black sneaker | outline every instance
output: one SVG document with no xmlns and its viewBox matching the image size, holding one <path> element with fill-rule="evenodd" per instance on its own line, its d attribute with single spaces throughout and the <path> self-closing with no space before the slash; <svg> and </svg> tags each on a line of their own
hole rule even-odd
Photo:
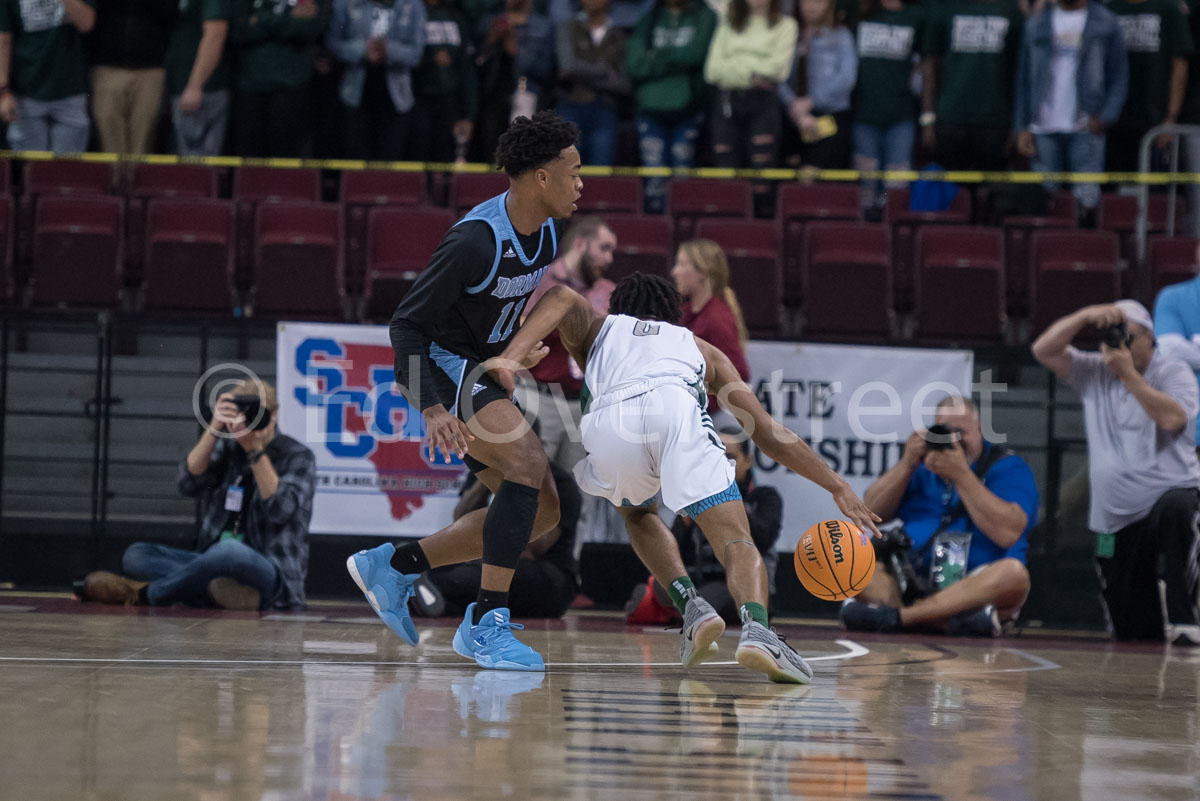
<svg viewBox="0 0 1200 801">
<path fill-rule="evenodd" d="M 999 638 L 1002 634 L 1002 628 L 997 611 L 994 606 L 989 604 L 981 608 L 960 613 L 949 620 L 947 631 L 951 636 L 965 636 Z"/>
<path fill-rule="evenodd" d="M 888 606 L 869 604 L 850 598 L 843 602 L 840 612 L 840 619 L 843 626 L 846 630 L 852 631 L 889 633 L 900 631 L 901 625 L 899 609 Z"/>
</svg>

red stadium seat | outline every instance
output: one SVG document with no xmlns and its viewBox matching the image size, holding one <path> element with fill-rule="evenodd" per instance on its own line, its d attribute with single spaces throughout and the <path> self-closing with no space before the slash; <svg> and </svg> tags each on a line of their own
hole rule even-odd
<svg viewBox="0 0 1200 801">
<path fill-rule="evenodd" d="M 892 335 L 895 317 L 893 308 L 890 229 L 883 225 L 846 222 L 814 222 L 807 225 L 802 265 L 804 325 L 805 333 L 878 338 Z"/>
<path fill-rule="evenodd" d="M 777 195 L 777 218 L 783 224 L 783 297 L 785 305 L 791 307 L 800 305 L 802 292 L 801 261 L 803 252 L 804 226 L 808 221 L 823 220 L 839 220 L 856 221 L 861 219 L 859 188 L 854 184 L 823 183 L 819 184 L 785 184 L 780 186 Z"/>
<path fill-rule="evenodd" d="M 1151 299 L 1156 298 L 1162 288 L 1171 284 L 1191 280 L 1196 274 L 1198 240 L 1193 238 L 1157 236 L 1149 238 L 1147 255 L 1151 290 L 1150 295 Z"/>
<path fill-rule="evenodd" d="M 426 174 L 422 172 L 405 172 L 381 170 L 346 171 L 341 174 L 341 200 L 346 209 L 347 271 L 347 291 L 353 294 L 361 293 L 364 269 L 367 211 L 374 206 L 423 206 L 426 200 Z"/>
<path fill-rule="evenodd" d="M 414 280 L 427 265 L 435 249 L 455 221 L 454 213 L 447 209 L 412 209 L 385 207 L 377 207 L 369 210 L 367 217 L 366 240 L 366 268 L 363 296 L 363 318 L 374 320 L 387 320 Z"/>
<path fill-rule="evenodd" d="M 1090 304 L 1114 302 L 1121 294 L 1119 263 L 1119 242 L 1116 234 L 1108 231 L 1063 231 L 1048 230 L 1035 232 L 1033 239 L 1031 317 L 1036 332 L 1043 330 L 1059 318 Z"/>
<path fill-rule="evenodd" d="M 183 164 L 172 165 L 162 164 L 137 164 L 133 172 L 129 188 L 130 196 L 127 213 L 127 251 L 129 255 L 125 277 L 127 282 L 137 285 L 143 278 L 143 258 L 146 253 L 146 228 L 147 204 L 150 198 L 215 198 L 218 194 L 218 174 L 215 168 L 203 165 Z"/>
<path fill-rule="evenodd" d="M 1034 231 L 1048 229 L 1074 229 L 1077 225 L 1077 203 L 1071 192 L 1058 192 L 1050 196 L 1048 214 L 1043 216 L 1016 215 L 1005 217 L 1003 221 L 1006 253 L 1006 282 L 1007 308 L 1010 313 L 1023 315 L 1028 312 L 1029 298 L 1029 267 L 1031 256 L 1031 239 Z"/>
<path fill-rule="evenodd" d="M 1121 257 L 1131 266 L 1135 266 L 1136 256 L 1136 230 L 1138 214 L 1138 200 L 1137 196 L 1107 194 L 1102 196 L 1097 217 L 1098 229 L 1115 232 L 1120 238 Z M 1169 198 L 1166 194 L 1152 193 L 1148 196 L 1147 217 L 1147 234 L 1167 232 Z M 1181 194 L 1177 199 L 1175 211 L 1176 218 L 1175 233 L 1181 233 L 1184 227 L 1184 199 Z M 1132 270 L 1125 274 L 1124 293 L 1133 293 L 1132 280 L 1137 271 Z"/>
<path fill-rule="evenodd" d="M 209 199 L 155 199 L 150 202 L 147 215 L 144 293 L 144 308 L 148 310 L 170 310 L 231 312 L 236 304 L 236 295 L 233 286 L 233 204 L 228 201 Z"/>
<path fill-rule="evenodd" d="M 952 226 L 924 226 L 918 232 L 916 245 L 915 304 L 916 331 L 919 337 L 959 341 L 1001 340 L 1005 331 L 1004 252 L 1003 232 L 997 228 Z"/>
<path fill-rule="evenodd" d="M 254 240 L 257 205 L 264 203 L 289 202 L 320 202 L 320 172 L 316 169 L 293 169 L 258 167 L 241 167 L 234 172 L 233 197 L 236 203 L 237 229 L 236 283 L 240 289 L 249 289 L 249 278 L 248 269 L 254 259 Z"/>
<path fill-rule="evenodd" d="M 26 162 L 23 189 L 25 195 L 107 195 L 113 190 L 113 169 L 110 164 L 59 160 Z"/>
<path fill-rule="evenodd" d="M 17 239 L 16 244 L 17 264 L 27 264 L 30 258 L 37 200 L 41 196 L 102 196 L 111 194 L 114 184 L 113 168 L 110 164 L 61 160 L 27 161 L 24 166 L 23 190 L 17 214 Z"/>
<path fill-rule="evenodd" d="M 455 174 L 451 186 L 450 206 L 460 217 L 479 204 L 508 190 L 510 182 L 506 174 L 495 172 L 478 174 L 472 173 Z"/>
<path fill-rule="evenodd" d="M 261 167 L 242 167 L 237 169 L 234 175 L 233 198 L 238 201 L 257 201 L 274 202 L 291 201 L 318 202 L 320 198 L 320 171 L 316 169 L 292 169 Z"/>
<path fill-rule="evenodd" d="M 752 217 L 753 206 L 751 185 L 748 181 L 736 180 L 680 179 L 671 181 L 668 186 L 668 213 L 675 221 L 677 243 L 692 238 L 698 219 L 708 217 L 730 217 L 748 219 Z"/>
<path fill-rule="evenodd" d="M 641 214 L 643 205 L 642 194 L 642 180 L 635 177 L 587 177 L 583 179 L 584 186 L 577 207 L 580 214 L 606 215 L 616 213 Z"/>
<path fill-rule="evenodd" d="M 940 212 L 919 212 L 910 210 L 910 188 L 896 188 L 888 190 L 883 221 L 892 228 L 892 242 L 895 267 L 895 293 L 898 306 L 905 309 L 910 308 L 913 300 L 914 253 L 916 230 L 923 225 L 942 224 L 969 224 L 972 211 L 972 200 L 969 188 L 960 187 L 949 208 Z"/>
<path fill-rule="evenodd" d="M 697 231 L 698 238 L 710 239 L 722 247 L 729 263 L 730 284 L 741 305 L 747 328 L 752 337 L 776 338 L 783 334 L 781 298 L 782 294 L 782 267 L 780 255 L 780 235 L 778 225 L 771 221 L 754 221 L 708 219 L 700 221 Z"/>
<path fill-rule="evenodd" d="M 673 222 L 668 216 L 612 216 L 604 220 L 617 237 L 613 263 L 609 269 L 606 277 L 615 282 L 635 272 L 640 272 L 668 276 L 674 261 Z"/>
<path fill-rule="evenodd" d="M 129 191 L 130 195 L 141 198 L 162 197 L 216 198 L 218 193 L 218 174 L 216 169 L 210 166 L 187 164 L 168 165 L 158 164 L 137 164 L 134 170 Z"/>
<path fill-rule="evenodd" d="M 339 206 L 314 203 L 281 203 L 260 204 L 257 211 L 254 268 L 252 295 L 254 314 L 276 317 L 286 316 L 301 319 L 337 319 L 343 317 L 345 293 L 342 252 L 342 221 Z"/>
<path fill-rule="evenodd" d="M 113 306 L 118 302 L 121 289 L 123 258 L 124 204 L 120 198 L 100 196 L 88 197 L 68 197 L 44 196 L 37 203 L 34 227 L 32 268 L 30 282 L 32 302 L 36 305 L 88 306 Z"/>
</svg>

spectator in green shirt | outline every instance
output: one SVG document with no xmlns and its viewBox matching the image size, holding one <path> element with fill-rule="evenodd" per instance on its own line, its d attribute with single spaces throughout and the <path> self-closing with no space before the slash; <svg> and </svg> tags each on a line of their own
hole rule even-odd
<svg viewBox="0 0 1200 801">
<path fill-rule="evenodd" d="M 412 113 L 408 158 L 417 161 L 447 162 L 465 160 L 478 112 L 479 100 L 478 76 L 475 67 L 472 34 L 464 16 L 455 8 L 452 0 L 426 0 L 425 47 L 422 63 L 413 71 L 413 86 L 416 100 Z"/>
<path fill-rule="evenodd" d="M 326 27 L 325 0 L 257 0 L 234 0 L 234 10 L 230 39 L 234 62 L 234 136 L 237 155 L 244 157 L 303 157 L 308 153 L 312 127 L 309 83 L 312 76 L 314 50 Z"/>
<path fill-rule="evenodd" d="M 1015 0 L 947 0 L 931 11 L 926 38 L 925 111 L 920 119 L 925 147 L 934 152 L 937 162 L 950 169 L 981 170 L 1004 170 L 1007 165 L 1007 146 L 1012 127 L 1014 82 L 1023 26 L 1023 17 Z"/>
<path fill-rule="evenodd" d="M 911 89 L 914 70 L 924 51 L 926 12 L 920 3 L 897 0 L 869 0 L 857 29 L 858 79 L 853 96 L 855 118 L 853 128 L 855 167 L 860 170 L 911 170 L 917 111 L 917 99 Z M 862 203 L 869 216 L 880 216 L 885 199 L 882 182 L 870 181 L 863 183 Z"/>
<path fill-rule="evenodd" d="M 87 79 L 82 36 L 94 28 L 95 12 L 91 0 L 0 0 L 0 118 L 8 124 L 8 142 L 13 149 L 64 152 L 86 151 L 89 128 L 87 109 Z"/>
<path fill-rule="evenodd" d="M 230 0 L 180 0 L 178 20 L 170 37 L 166 55 L 166 79 L 177 151 L 182 156 L 218 156 L 223 150 L 229 114 L 231 72 L 229 62 L 224 53 L 231 13 Z"/>
<path fill-rule="evenodd" d="M 1129 93 L 1119 119 L 1108 131 L 1106 161 L 1108 171 L 1135 171 L 1138 167 L 1138 151 L 1142 137 L 1152 128 L 1160 124 L 1176 122 L 1179 118 L 1188 82 L 1188 58 L 1193 54 L 1193 41 L 1179 0 L 1110 0 L 1108 10 L 1117 15 L 1129 61 Z M 1162 154 L 1170 139 L 1162 136 L 1157 143 L 1161 153 L 1152 160 L 1161 166 Z"/>
<path fill-rule="evenodd" d="M 661 0 L 640 19 L 626 44 L 628 70 L 634 89 L 640 155 L 643 166 L 685 168 L 692 167 L 697 141 L 704 118 L 705 88 L 701 74 L 716 24 L 716 15 L 700 0 Z M 661 213 L 665 209 L 666 179 L 652 178 L 645 181 L 644 202 L 647 213 Z"/>
</svg>

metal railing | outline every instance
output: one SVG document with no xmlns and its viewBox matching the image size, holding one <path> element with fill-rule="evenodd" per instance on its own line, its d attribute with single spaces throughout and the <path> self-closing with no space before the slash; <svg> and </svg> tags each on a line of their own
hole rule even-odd
<svg viewBox="0 0 1200 801">
<path fill-rule="evenodd" d="M 1200 125 L 1163 124 L 1150 129 L 1142 138 L 1139 144 L 1138 163 L 1138 173 L 1151 173 L 1154 143 L 1160 136 L 1167 135 L 1172 137 L 1169 148 L 1168 174 L 1179 174 L 1180 142 L 1186 138 L 1200 136 Z M 1138 193 L 1138 214 L 1136 226 L 1136 241 L 1137 267 L 1143 267 L 1147 262 L 1147 249 L 1149 202 L 1151 183 L 1142 182 L 1137 185 Z M 1167 190 L 1168 199 L 1166 224 L 1168 236 L 1174 236 L 1179 181 L 1173 180 L 1164 180 Z M 1195 172 L 1200 165 L 1188 164 L 1189 169 Z M 1139 287 L 1147 291 L 1149 286 Z M 1192 209 L 1193 215 L 1199 210 Z"/>
</svg>

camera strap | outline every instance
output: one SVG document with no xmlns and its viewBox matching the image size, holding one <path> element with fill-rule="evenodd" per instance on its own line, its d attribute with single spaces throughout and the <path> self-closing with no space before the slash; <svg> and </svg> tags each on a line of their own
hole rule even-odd
<svg viewBox="0 0 1200 801">
<path fill-rule="evenodd" d="M 955 520 L 966 515 L 966 508 L 960 496 L 952 506 L 949 501 L 954 491 L 953 486 L 948 484 L 945 490 L 942 515 L 938 527 L 923 546 L 917 552 L 922 560 L 927 551 L 931 548 L 938 535 L 944 532 Z M 972 472 L 982 482 L 987 472 L 1001 460 L 1014 453 L 1011 449 L 1003 446 L 987 443 L 987 449 L 977 461 Z"/>
</svg>

